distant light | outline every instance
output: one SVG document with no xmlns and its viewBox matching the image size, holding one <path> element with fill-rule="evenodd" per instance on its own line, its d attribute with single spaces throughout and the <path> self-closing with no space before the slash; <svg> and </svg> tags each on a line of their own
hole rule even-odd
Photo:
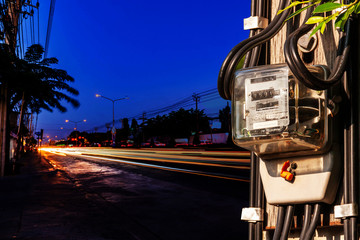
<svg viewBox="0 0 360 240">
<path fill-rule="evenodd" d="M 65 120 L 65 122 L 69 122 L 69 120 Z"/>
<path fill-rule="evenodd" d="M 97 97 L 101 97 L 101 95 L 99 94 L 94 95 Z"/>
<path fill-rule="evenodd" d="M 83 121 L 86 122 L 88 120 L 84 119 Z"/>
<path fill-rule="evenodd" d="M 63 128 L 64 127 L 59 128 L 62 130 Z"/>
</svg>

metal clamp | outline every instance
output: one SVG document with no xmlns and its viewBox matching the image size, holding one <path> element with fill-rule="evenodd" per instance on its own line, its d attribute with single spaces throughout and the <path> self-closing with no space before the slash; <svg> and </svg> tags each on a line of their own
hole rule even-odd
<svg viewBox="0 0 360 240">
<path fill-rule="evenodd" d="M 356 203 L 352 203 L 348 204 L 338 205 L 334 206 L 334 217 L 337 218 L 342 218 L 353 217 L 358 216 L 358 207 Z"/>
<path fill-rule="evenodd" d="M 263 214 L 264 210 L 260 208 L 254 207 L 251 207 L 247 208 L 243 208 L 242 211 L 241 216 L 241 220 L 251 222 L 258 222 L 263 221 Z"/>
<path fill-rule="evenodd" d="M 267 27 L 268 25 L 268 19 L 263 17 L 255 16 L 251 16 L 253 17 L 245 18 L 244 21 L 244 30 L 259 29 L 263 29 Z"/>
</svg>

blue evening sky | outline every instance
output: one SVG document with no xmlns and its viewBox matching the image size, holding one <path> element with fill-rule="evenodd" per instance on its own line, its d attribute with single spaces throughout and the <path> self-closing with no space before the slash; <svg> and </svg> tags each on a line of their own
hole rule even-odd
<svg viewBox="0 0 360 240">
<path fill-rule="evenodd" d="M 75 124 L 65 122 L 66 118 L 72 121 L 88 120 L 78 124 L 78 131 L 89 130 L 112 121 L 112 103 L 108 100 L 94 97 L 97 93 L 110 98 L 119 98 L 127 96 L 131 99 L 115 102 L 115 119 L 135 116 L 147 111 L 170 105 L 197 92 L 216 88 L 218 71 L 224 59 L 233 46 L 247 37 L 248 32 L 243 30 L 243 19 L 250 15 L 250 1 L 232 0 L 214 1 L 206 0 L 161 1 L 163 0 L 147 1 L 142 0 L 134 1 L 112 0 L 95 1 L 75 0 L 57 0 L 55 7 L 48 57 L 57 57 L 60 63 L 55 67 L 66 70 L 76 81 L 70 85 L 79 90 L 80 94 L 77 98 L 81 105 L 77 110 L 66 104 L 68 111 L 64 114 L 56 110 L 52 113 L 43 110 L 38 119 L 37 129 L 44 129 L 45 135 L 63 137 L 70 133 Z M 50 0 L 40 0 L 40 42 L 44 47 Z M 228 103 L 218 96 L 217 100 L 202 103 L 200 98 L 199 108 L 210 114 L 217 112 Z"/>
</svg>

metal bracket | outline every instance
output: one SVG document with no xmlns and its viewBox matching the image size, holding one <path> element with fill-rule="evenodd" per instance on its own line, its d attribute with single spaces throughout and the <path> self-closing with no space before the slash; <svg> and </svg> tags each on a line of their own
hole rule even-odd
<svg viewBox="0 0 360 240">
<path fill-rule="evenodd" d="M 259 29 L 263 29 L 267 27 L 268 25 L 268 19 L 263 17 L 255 16 L 251 16 L 253 17 L 245 18 L 244 21 L 244 30 Z"/>
<path fill-rule="evenodd" d="M 263 214 L 264 210 L 260 208 L 252 207 L 248 207 L 250 208 L 243 208 L 242 211 L 241 216 L 241 220 L 251 222 L 258 222 L 263 221 Z"/>
<path fill-rule="evenodd" d="M 348 204 L 338 205 L 334 206 L 334 217 L 337 218 L 344 218 L 358 216 L 358 207 L 356 203 L 352 203 Z"/>
</svg>

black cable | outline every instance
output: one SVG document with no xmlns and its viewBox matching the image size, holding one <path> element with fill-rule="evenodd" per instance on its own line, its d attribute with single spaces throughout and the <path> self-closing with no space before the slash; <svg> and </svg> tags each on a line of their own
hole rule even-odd
<svg viewBox="0 0 360 240">
<path fill-rule="evenodd" d="M 250 203 L 251 205 L 264 210 L 264 192 L 260 176 L 260 158 L 256 156 L 254 152 L 251 152 L 251 168 L 250 191 Z M 253 49 L 249 51 L 245 58 L 244 65 L 245 67 L 249 67 L 256 66 L 259 62 L 261 51 L 261 46 L 258 46 Z M 258 240 L 262 240 L 263 223 L 264 222 L 260 221 L 255 223 L 249 223 L 249 240 L 255 239 Z M 264 0 L 252 0 L 251 7 L 251 15 L 252 17 L 256 16 L 263 17 L 264 7 Z M 262 31 L 258 29 L 256 30 L 250 30 L 250 38 L 258 34 Z"/>
<path fill-rule="evenodd" d="M 308 230 L 309 224 L 310 226 L 311 214 L 311 210 L 312 208 L 310 204 L 305 204 L 304 209 L 304 219 L 302 229 L 300 236 L 300 240 L 302 240 L 304 238 L 305 234 Z"/>
<path fill-rule="evenodd" d="M 258 34 L 254 36 L 243 41 L 235 46 L 229 53 L 225 59 L 220 70 L 218 78 L 218 90 L 221 97 L 228 100 L 231 99 L 231 94 L 232 82 L 237 65 L 245 54 L 251 49 L 271 39 L 282 27 L 290 11 L 289 9 L 278 15 L 276 15 L 269 25 L 262 31 Z M 284 8 L 288 5 L 288 0 L 284 1 L 280 1 L 279 10 Z"/>
<path fill-rule="evenodd" d="M 24 26 L 25 30 L 24 28 L 25 34 L 25 42 L 26 46 L 29 46 L 28 38 L 29 40 L 28 34 L 27 21 L 24 21 Z"/>
<path fill-rule="evenodd" d="M 22 25 L 20 21 L 20 30 L 19 32 L 19 28 L 17 32 L 18 32 L 18 39 L 17 37 L 19 48 L 19 52 L 18 56 L 21 58 L 23 58 L 23 54 L 21 42 L 22 41 L 21 38 L 22 40 L 21 31 Z"/>
<path fill-rule="evenodd" d="M 22 37 L 21 40 L 22 55 L 24 58 L 25 51 L 24 46 L 25 48 L 24 44 L 24 40 L 23 27 L 23 17 L 22 20 L 20 27 Z"/>
<path fill-rule="evenodd" d="M 257 2 L 256 0 L 252 0 L 251 3 L 251 16 L 256 16 L 257 14 L 257 10 L 256 5 L 257 7 Z M 245 57 L 244 62 L 244 67 L 248 67 L 250 65 L 251 57 L 253 54 L 252 55 L 252 50 L 248 52 Z M 249 38 L 254 36 L 255 34 L 255 30 L 253 29 L 251 29 L 249 34 Z"/>
<path fill-rule="evenodd" d="M 286 28 L 286 34 L 287 36 L 291 33 L 295 31 L 295 30 L 299 28 L 300 22 L 300 16 L 299 14 L 295 16 L 287 21 Z M 297 5 L 293 11 L 294 12 L 300 9 L 301 7 L 301 5 Z"/>
<path fill-rule="evenodd" d="M 264 192 L 261 180 L 260 171 L 260 158 L 258 157 L 255 158 L 256 163 L 255 174 L 256 174 L 255 185 L 256 192 L 255 193 L 255 205 L 257 208 L 264 209 Z M 255 229 L 255 239 L 258 240 L 262 240 L 263 224 L 262 220 L 258 222 L 256 222 Z"/>
<path fill-rule="evenodd" d="M 358 174 L 359 168 L 357 158 L 358 160 L 359 155 L 357 147 L 359 144 L 358 136 L 359 128 L 359 116 L 358 118 L 359 97 L 358 99 L 359 91 L 358 89 L 359 85 L 357 79 L 359 75 L 359 71 L 357 69 L 359 63 L 358 58 L 356 54 L 351 54 L 352 59 L 349 62 L 347 70 L 344 76 L 348 85 L 346 88 L 350 97 L 350 105 L 349 128 L 349 175 L 348 173 L 349 181 L 348 179 L 349 187 L 349 202 L 352 203 L 357 204 L 358 200 L 357 194 L 358 190 Z M 349 239 L 358 239 L 357 216 L 351 216 L 349 220 Z M 356 43 L 358 41 L 354 35 L 351 40 Z M 347 21 L 352 25 L 352 18 Z"/>
<path fill-rule="evenodd" d="M 34 44 L 33 37 L 34 39 L 33 33 L 33 29 L 34 31 L 33 26 L 33 20 L 31 15 L 29 15 L 29 19 L 30 31 L 30 39 L 31 45 Z"/>
<path fill-rule="evenodd" d="M 244 62 L 244 66 L 245 68 L 248 67 L 256 66 L 258 63 L 260 58 L 261 48 L 262 48 L 261 45 L 250 50 L 246 55 L 246 58 Z M 264 6 L 263 0 L 252 0 L 252 2 L 255 2 L 255 10 L 253 9 L 251 9 L 251 16 L 253 17 L 257 16 L 258 17 L 264 17 L 264 15 L 262 14 Z M 260 33 L 262 31 L 259 29 L 253 29 L 251 30 L 250 31 L 250 37 L 254 36 Z M 253 8 L 253 3 L 252 6 Z"/>
<path fill-rule="evenodd" d="M 350 160 L 349 159 L 351 154 L 349 146 L 349 133 L 347 128 L 348 124 L 349 123 L 345 123 L 344 130 L 344 169 L 343 176 L 344 196 L 344 204 L 348 204 L 350 202 L 349 198 L 350 199 L 349 195 L 350 189 L 349 176 L 350 172 L 349 168 L 350 164 L 349 165 Z M 349 240 L 350 238 L 350 234 L 349 236 L 350 231 L 349 226 L 350 226 L 350 222 L 348 218 L 345 218 L 343 222 L 344 232 L 344 238 L 345 240 Z M 349 119 L 349 117 L 345 117 L 345 119 Z M 345 112 L 349 112 L 351 111 L 347 111 Z"/>
<path fill-rule="evenodd" d="M 338 56 L 336 57 L 334 66 L 328 79 L 322 79 L 312 74 L 301 59 L 297 47 L 297 43 L 300 37 L 304 35 L 312 29 L 314 25 L 304 24 L 294 32 L 290 34 L 285 42 L 284 47 L 285 60 L 295 77 L 300 81 L 306 86 L 312 89 L 319 90 L 324 90 L 329 88 L 339 82 L 344 72 L 346 67 L 346 63 L 349 55 L 350 49 L 349 39 L 350 27 L 349 20 L 346 24 L 346 32 L 340 34 L 340 41 L 338 53 Z M 312 12 L 312 8 L 309 8 L 307 12 L 310 13 Z M 309 14 L 306 15 L 310 16 Z"/>
<path fill-rule="evenodd" d="M 313 216 L 311 220 L 310 224 L 306 233 L 305 232 L 304 240 L 310 240 L 313 236 L 317 225 L 320 217 L 320 208 L 321 210 L 320 204 L 315 204 L 314 209 Z"/>
<path fill-rule="evenodd" d="M 272 240 L 279 240 L 281 236 L 281 233 L 283 228 L 285 212 L 285 207 L 283 206 L 278 206 L 277 219 L 276 226 Z"/>
<path fill-rule="evenodd" d="M 47 55 L 49 46 L 51 30 L 52 26 L 52 22 L 55 8 L 55 1 L 57 0 L 51 0 L 50 6 L 49 13 L 48 23 L 46 36 L 45 47 L 44 58 L 47 58 Z"/>
<path fill-rule="evenodd" d="M 249 66 L 247 67 L 250 67 L 258 65 L 258 64 L 260 57 L 261 49 L 262 51 L 262 46 L 260 45 L 256 47 L 250 51 L 251 55 L 249 63 Z M 255 30 L 255 35 L 257 35 L 261 32 L 258 28 L 258 30 Z"/>
<path fill-rule="evenodd" d="M 256 197 L 256 166 L 257 164 L 256 159 L 257 157 L 254 152 L 251 152 L 250 169 L 250 180 L 249 199 L 249 207 L 255 207 Z M 249 222 L 249 240 L 255 239 L 255 223 L 251 222 Z"/>
<path fill-rule="evenodd" d="M 37 8 L 37 14 L 38 22 L 37 20 L 38 26 L 38 44 L 40 44 L 40 9 L 39 0 L 37 0 L 37 6 L 36 4 Z"/>
<path fill-rule="evenodd" d="M 282 233 L 280 239 L 281 240 L 286 240 L 288 239 L 288 235 L 290 230 L 293 218 L 294 212 L 294 205 L 288 205 L 287 208 L 283 226 Z"/>
<path fill-rule="evenodd" d="M 250 65 L 251 58 L 253 50 L 252 48 L 245 56 L 244 62 L 243 64 L 243 68 L 248 68 Z M 250 38 L 254 36 L 255 36 L 255 30 L 251 29 L 250 31 L 249 38 Z"/>
<path fill-rule="evenodd" d="M 31 21 L 32 19 L 32 32 L 33 30 L 32 35 L 32 41 L 34 45 L 35 43 L 35 17 L 33 16 L 34 12 L 32 9 Z"/>
</svg>

